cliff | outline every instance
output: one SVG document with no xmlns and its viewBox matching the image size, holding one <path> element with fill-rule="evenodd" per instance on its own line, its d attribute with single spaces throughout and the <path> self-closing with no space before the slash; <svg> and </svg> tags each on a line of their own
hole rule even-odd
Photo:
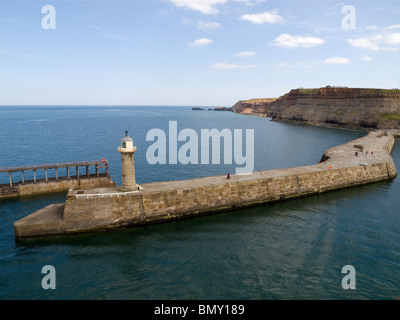
<svg viewBox="0 0 400 320">
<path fill-rule="evenodd" d="M 333 87 L 327 87 L 316 89 L 293 89 L 288 93 L 276 99 L 253 99 L 244 101 L 240 101 L 232 107 L 233 112 L 270 117 L 274 120 L 288 122 L 306 123 L 319 126 L 340 127 L 365 130 L 367 131 L 377 129 L 400 129 L 400 89 L 376 89 Z"/>
<path fill-rule="evenodd" d="M 267 98 L 263 99 L 258 99 L 242 100 L 238 102 L 232 107 L 232 111 L 236 113 L 251 114 L 262 116 L 268 116 L 267 113 L 267 108 L 270 103 L 278 99 L 276 98 Z"/>
</svg>

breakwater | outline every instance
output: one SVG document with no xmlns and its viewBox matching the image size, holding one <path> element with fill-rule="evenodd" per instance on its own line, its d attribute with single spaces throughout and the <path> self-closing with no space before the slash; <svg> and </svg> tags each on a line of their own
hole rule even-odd
<svg viewBox="0 0 400 320">
<path fill-rule="evenodd" d="M 0 168 L 0 174 L 8 175 L 9 181 L 7 184 L 0 184 L 0 199 L 41 194 L 46 193 L 67 191 L 71 188 L 82 188 L 109 187 L 114 185 L 110 178 L 108 167 L 108 162 L 104 159 L 84 162 L 72 162 L 24 166 Z M 29 173 L 31 173 L 32 179 L 26 179 Z M 21 178 L 15 181 L 16 177 Z M 72 174 L 72 168 L 75 172 Z"/>
<path fill-rule="evenodd" d="M 371 132 L 366 136 L 327 150 L 323 154 L 321 161 L 317 164 L 292 168 L 262 171 L 244 175 L 231 175 L 229 180 L 224 176 L 218 176 L 179 181 L 173 181 L 142 184 L 138 190 L 122 192 L 119 188 L 70 189 L 65 203 L 50 205 L 14 223 L 15 238 L 24 238 L 48 235 L 62 235 L 111 229 L 143 224 L 160 222 L 241 208 L 271 202 L 308 196 L 325 192 L 395 178 L 397 173 L 390 154 L 395 142 L 394 137 L 377 132 Z"/>
</svg>

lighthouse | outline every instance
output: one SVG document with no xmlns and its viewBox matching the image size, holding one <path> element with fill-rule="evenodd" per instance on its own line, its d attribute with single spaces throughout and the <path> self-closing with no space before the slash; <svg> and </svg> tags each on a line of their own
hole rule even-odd
<svg viewBox="0 0 400 320">
<path fill-rule="evenodd" d="M 120 147 L 118 147 L 118 151 L 121 155 L 121 166 L 122 182 L 121 191 L 127 191 L 138 190 L 135 180 L 134 157 L 134 153 L 137 149 L 136 146 L 133 146 L 133 139 L 128 136 L 128 130 L 125 131 L 126 135 L 122 138 Z"/>
</svg>

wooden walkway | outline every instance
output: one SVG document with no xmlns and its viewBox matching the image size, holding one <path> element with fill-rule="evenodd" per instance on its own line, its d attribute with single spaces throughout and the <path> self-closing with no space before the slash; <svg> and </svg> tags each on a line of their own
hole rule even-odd
<svg viewBox="0 0 400 320">
<path fill-rule="evenodd" d="M 56 182 L 63 177 L 65 177 L 69 180 L 73 177 L 80 179 L 80 177 L 90 177 L 89 169 L 91 165 L 95 167 L 95 174 L 98 178 L 102 174 L 98 171 L 101 169 L 104 169 L 104 173 L 108 176 L 109 175 L 108 162 L 104 159 L 101 160 L 97 160 L 85 162 L 74 162 L 60 163 L 46 164 L 26 166 L 12 167 L 0 167 L 0 173 L 8 173 L 9 177 L 9 186 L 13 188 L 13 173 L 20 172 L 22 180 L 17 183 L 25 184 L 25 179 L 24 172 L 29 171 L 33 171 L 33 183 L 37 183 L 36 170 L 44 170 L 45 176 L 45 181 L 48 182 L 49 181 L 48 170 L 55 170 L 55 176 Z M 71 177 L 70 173 L 70 168 L 76 168 L 76 175 Z M 85 173 L 82 175 L 80 175 L 79 167 L 85 167 Z M 59 174 L 59 169 L 62 169 L 65 168 L 65 176 Z"/>
</svg>

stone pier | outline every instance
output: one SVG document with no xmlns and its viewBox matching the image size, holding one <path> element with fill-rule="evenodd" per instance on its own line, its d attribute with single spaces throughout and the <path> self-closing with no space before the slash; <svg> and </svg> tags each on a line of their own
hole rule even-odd
<svg viewBox="0 0 400 320">
<path fill-rule="evenodd" d="M 26 238 L 38 236 L 59 235 L 98 231 L 166 221 L 237 209 L 271 202 L 308 196 L 339 189 L 363 185 L 369 183 L 396 178 L 396 169 L 390 153 L 395 143 L 394 137 L 377 132 L 371 132 L 366 136 L 332 148 L 325 151 L 320 162 L 313 165 L 257 172 L 246 175 L 231 175 L 229 180 L 226 176 L 217 176 L 187 180 L 150 183 L 140 185 L 139 190 L 123 192 L 117 187 L 80 190 L 70 189 L 65 204 L 54 204 L 44 208 L 14 223 L 15 238 Z"/>
</svg>

